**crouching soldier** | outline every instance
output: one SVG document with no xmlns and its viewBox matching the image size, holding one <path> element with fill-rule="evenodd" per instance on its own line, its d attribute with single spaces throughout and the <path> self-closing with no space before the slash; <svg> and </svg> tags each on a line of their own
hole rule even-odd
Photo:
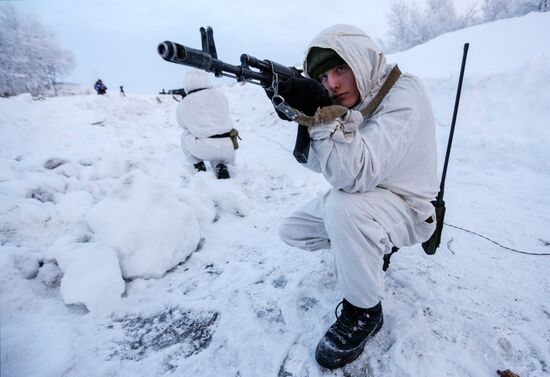
<svg viewBox="0 0 550 377">
<path fill-rule="evenodd" d="M 235 161 L 235 151 L 238 147 L 237 139 L 238 133 L 233 127 L 228 102 L 224 95 L 218 90 L 213 88 L 205 71 L 193 70 L 186 74 L 184 80 L 184 87 L 186 94 L 176 107 L 177 120 L 182 129 L 181 143 L 183 151 L 187 158 L 194 166 L 197 171 L 206 171 L 205 161 L 209 161 L 211 166 L 214 170 L 218 179 L 226 179 L 231 177 L 227 166 Z"/>
<path fill-rule="evenodd" d="M 429 239 L 436 226 L 434 208 L 431 202 L 437 195 L 437 158 L 434 121 L 431 106 L 424 88 L 417 77 L 399 71 L 396 66 L 387 65 L 384 54 L 362 30 L 349 25 L 335 25 L 320 33 L 312 42 L 306 52 L 304 71 L 309 78 L 290 78 L 279 87 L 279 92 L 289 106 L 313 116 L 317 109 L 332 105 L 342 105 L 343 115 L 329 119 L 318 117 L 321 123 L 308 129 L 311 141 L 307 168 L 322 174 L 332 187 L 329 191 L 309 202 L 283 220 L 279 230 L 282 240 L 288 244 L 306 250 L 331 249 L 334 256 L 335 272 L 343 296 L 340 314 L 318 343 L 315 355 L 319 364 L 328 368 L 342 367 L 362 354 L 366 342 L 383 327 L 382 303 L 384 291 L 383 259 L 392 249 L 419 243 Z M 388 80 L 393 84 L 388 86 L 382 85 Z"/>
</svg>

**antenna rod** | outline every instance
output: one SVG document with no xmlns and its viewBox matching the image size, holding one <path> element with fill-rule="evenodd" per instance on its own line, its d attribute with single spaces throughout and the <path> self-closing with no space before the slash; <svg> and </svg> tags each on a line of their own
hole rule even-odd
<svg viewBox="0 0 550 377">
<path fill-rule="evenodd" d="M 443 202 L 444 188 L 446 176 L 450 153 L 454 132 L 458 110 L 462 86 L 465 67 L 469 45 L 469 43 L 465 43 L 464 48 L 462 61 L 457 91 L 451 126 L 449 138 L 446 153 L 440 186 L 440 190 L 437 197 L 436 201 L 438 204 Z"/>
</svg>

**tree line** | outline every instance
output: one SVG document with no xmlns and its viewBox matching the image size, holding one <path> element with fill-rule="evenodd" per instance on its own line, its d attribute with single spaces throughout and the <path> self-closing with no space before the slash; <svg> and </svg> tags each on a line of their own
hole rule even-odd
<svg viewBox="0 0 550 377">
<path fill-rule="evenodd" d="M 427 0 L 423 8 L 416 2 L 408 0 L 393 0 L 387 18 L 389 28 L 387 36 L 388 40 L 382 43 L 388 52 L 394 52 L 403 51 L 434 38 L 442 34 L 478 24 L 496 21 L 500 19 L 521 16 L 533 11 L 545 12 L 550 10 L 550 0 L 484 0 L 480 3 L 473 5 L 461 15 L 457 14 L 452 0 Z"/>
<path fill-rule="evenodd" d="M 28 92 L 34 95 L 41 95 L 56 91 L 56 85 L 59 79 L 70 72 L 75 67 L 75 58 L 69 50 L 63 49 L 55 35 L 38 20 L 30 14 L 25 14 L 19 11 L 11 4 L 4 4 L 0 9 L 0 96 L 10 96 Z"/>
</svg>

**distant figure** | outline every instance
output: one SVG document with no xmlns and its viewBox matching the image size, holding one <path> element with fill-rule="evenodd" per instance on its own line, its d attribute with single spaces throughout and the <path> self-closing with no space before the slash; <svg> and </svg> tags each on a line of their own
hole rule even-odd
<svg viewBox="0 0 550 377">
<path fill-rule="evenodd" d="M 120 86 L 120 95 L 121 97 L 125 97 L 125 94 L 123 86 Z"/>
<path fill-rule="evenodd" d="M 224 95 L 218 90 L 213 88 L 206 73 L 202 71 L 195 70 L 187 73 L 184 79 L 184 88 L 187 94 L 176 106 L 177 121 L 182 128 L 181 144 L 184 153 L 197 171 L 206 171 L 205 160 L 210 162 L 211 166 L 215 171 L 218 179 L 225 179 L 230 178 L 227 164 L 234 162 L 235 156 L 235 151 L 238 147 L 237 138 L 239 133 L 233 127 L 228 102 Z"/>
<path fill-rule="evenodd" d="M 95 84 L 94 87 L 98 95 L 102 95 L 106 94 L 107 87 L 104 84 L 101 79 L 98 79 Z"/>
</svg>

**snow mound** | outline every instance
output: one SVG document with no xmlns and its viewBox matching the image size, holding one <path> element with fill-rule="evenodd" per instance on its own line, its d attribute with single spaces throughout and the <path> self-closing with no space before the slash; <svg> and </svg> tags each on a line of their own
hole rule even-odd
<svg viewBox="0 0 550 377">
<path fill-rule="evenodd" d="M 143 174 L 135 174 L 124 181 L 117 196 L 105 198 L 93 207 L 85 218 L 92 231 L 94 240 L 115 249 L 119 257 L 122 273 L 125 278 L 159 278 L 169 270 L 187 258 L 197 247 L 200 241 L 200 228 L 196 214 L 188 205 L 178 199 L 178 194 L 169 186 L 158 180 Z"/>
</svg>

